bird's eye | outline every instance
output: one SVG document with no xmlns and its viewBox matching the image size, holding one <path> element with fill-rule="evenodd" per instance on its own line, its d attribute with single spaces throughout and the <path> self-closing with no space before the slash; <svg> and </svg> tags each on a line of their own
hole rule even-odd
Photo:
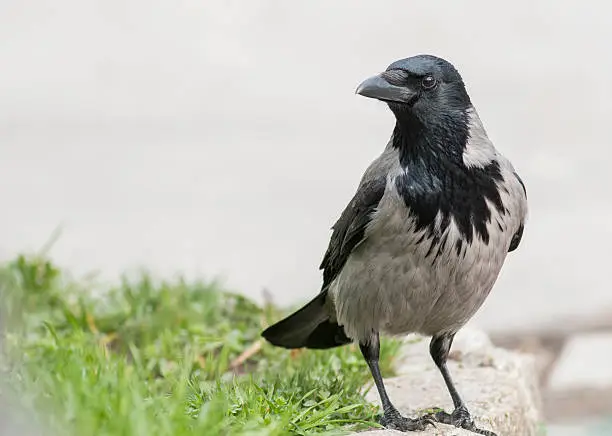
<svg viewBox="0 0 612 436">
<path fill-rule="evenodd" d="M 437 82 L 436 83 L 436 79 L 432 76 L 430 75 L 423 77 L 421 84 L 422 88 L 427 90 L 435 87 Z"/>
</svg>

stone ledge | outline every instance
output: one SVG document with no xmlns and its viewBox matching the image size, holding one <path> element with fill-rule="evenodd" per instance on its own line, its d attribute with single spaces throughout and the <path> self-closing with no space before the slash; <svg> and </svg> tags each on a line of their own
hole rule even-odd
<svg viewBox="0 0 612 436">
<path fill-rule="evenodd" d="M 457 334 L 448 364 L 457 386 L 478 426 L 495 431 L 500 436 L 538 436 L 542 424 L 541 401 L 538 387 L 537 366 L 534 356 L 514 352 L 494 347 L 485 334 L 480 331 L 466 328 Z M 399 410 L 408 416 L 414 417 L 433 407 L 441 407 L 448 411 L 452 411 L 452 402 L 440 374 L 429 355 L 429 339 L 412 335 L 408 337 L 396 364 L 398 376 L 385 381 L 391 399 Z M 437 424 L 437 428 L 429 428 L 425 431 L 415 434 L 445 436 L 466 436 L 475 434 L 443 424 Z M 358 434 L 362 436 L 387 436 L 403 434 L 392 430 L 371 430 Z M 379 404 L 379 399 L 375 388 L 369 387 L 366 397 L 369 401 Z"/>
</svg>

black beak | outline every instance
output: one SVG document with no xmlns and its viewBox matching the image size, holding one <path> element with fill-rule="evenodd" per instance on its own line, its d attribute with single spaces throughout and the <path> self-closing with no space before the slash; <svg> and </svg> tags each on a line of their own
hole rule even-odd
<svg viewBox="0 0 612 436">
<path fill-rule="evenodd" d="M 393 85 L 388 82 L 380 74 L 369 78 L 360 84 L 356 90 L 356 94 L 371 98 L 374 98 L 382 101 L 389 102 L 405 103 L 407 104 L 411 103 L 416 95 L 415 92 L 405 87 Z"/>
</svg>

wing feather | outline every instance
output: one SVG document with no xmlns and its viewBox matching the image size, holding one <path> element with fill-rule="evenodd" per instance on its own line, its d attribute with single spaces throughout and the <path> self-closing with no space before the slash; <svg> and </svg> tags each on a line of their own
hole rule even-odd
<svg viewBox="0 0 612 436">
<path fill-rule="evenodd" d="M 340 272 L 354 248 L 363 240 L 367 224 L 371 221 L 371 215 L 376 209 L 385 191 L 386 183 L 386 177 L 382 176 L 362 183 L 356 193 L 332 228 L 333 230 L 329 245 L 320 266 L 323 271 L 323 284 L 322 288 L 324 291 Z"/>
</svg>

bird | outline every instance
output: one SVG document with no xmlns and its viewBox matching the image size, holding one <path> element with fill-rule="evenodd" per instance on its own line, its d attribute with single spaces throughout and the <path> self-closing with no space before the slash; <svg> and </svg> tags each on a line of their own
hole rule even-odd
<svg viewBox="0 0 612 436">
<path fill-rule="evenodd" d="M 528 215 L 527 192 L 523 181 L 508 158 L 498 151 L 489 137 L 458 70 L 448 60 L 429 54 L 420 54 L 392 62 L 384 71 L 365 80 L 356 89 L 355 94 L 384 102 L 396 119 L 394 128 L 382 152 L 365 170 L 354 195 L 333 226 L 329 243 L 320 266 L 323 278 L 320 292 L 300 309 L 260 333 L 272 345 L 285 348 L 328 349 L 357 342 L 373 378 L 383 410 L 380 422 L 383 427 L 404 431 L 421 431 L 437 422 L 453 425 L 480 434 L 495 436 L 494 432 L 477 427 L 449 372 L 447 361 L 455 335 L 476 313 L 490 294 L 508 255 L 519 247 Z M 402 416 L 388 397 L 379 367 L 380 335 L 401 336 L 412 333 L 430 337 L 429 352 L 445 383 L 454 406 L 452 413 L 443 410 L 414 418 Z"/>
</svg>

